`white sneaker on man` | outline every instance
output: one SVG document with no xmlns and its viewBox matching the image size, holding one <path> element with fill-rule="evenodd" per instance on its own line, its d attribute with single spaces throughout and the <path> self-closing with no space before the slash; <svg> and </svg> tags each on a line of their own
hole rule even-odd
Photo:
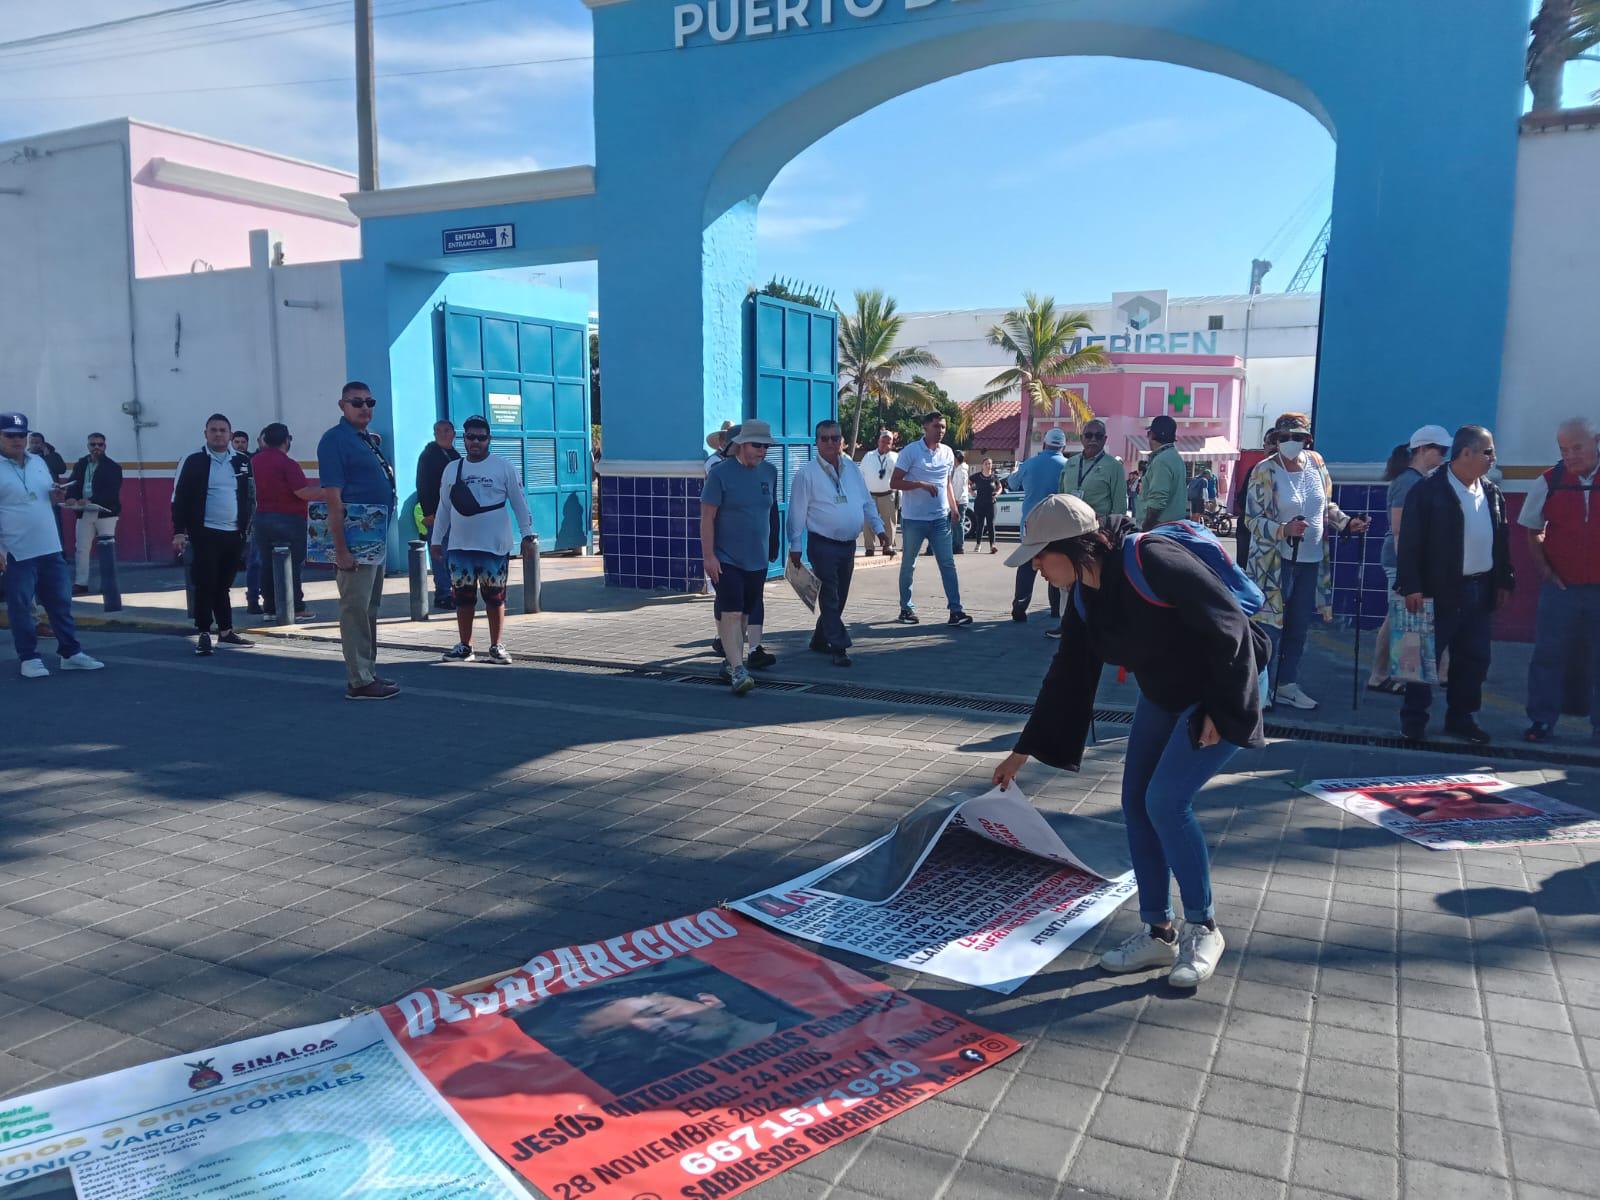
<svg viewBox="0 0 1600 1200">
<path fill-rule="evenodd" d="M 64 671 L 69 670 L 94 671 L 104 668 L 104 663 L 91 657 L 81 650 L 75 654 L 60 661 L 60 669 Z"/>
<path fill-rule="evenodd" d="M 1318 702 L 1302 691 L 1297 683 L 1279 684 L 1277 691 L 1277 700 L 1296 709 L 1309 710 L 1318 708 Z"/>
<path fill-rule="evenodd" d="M 1177 940 L 1165 941 L 1157 937 L 1146 927 L 1128 938 L 1117 946 L 1103 953 L 1099 959 L 1101 967 L 1113 973 L 1126 973 L 1161 967 L 1171 967 L 1178 959 Z"/>
<path fill-rule="evenodd" d="M 1177 962 L 1167 977 L 1171 986 L 1188 989 L 1194 988 L 1212 976 L 1225 948 L 1225 941 L 1220 930 L 1209 928 L 1205 925 L 1186 923 L 1178 940 Z"/>
<path fill-rule="evenodd" d="M 50 673 L 40 658 L 35 657 L 21 662 L 20 667 L 20 673 L 23 678 L 39 678 L 48 677 Z"/>
<path fill-rule="evenodd" d="M 491 663 L 503 665 L 511 665 L 513 661 L 506 648 L 503 644 L 492 644 L 488 653 L 488 658 Z"/>
</svg>

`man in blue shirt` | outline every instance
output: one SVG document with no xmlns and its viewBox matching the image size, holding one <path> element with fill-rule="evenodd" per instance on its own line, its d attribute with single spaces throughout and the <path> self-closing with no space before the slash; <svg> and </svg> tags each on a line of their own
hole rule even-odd
<svg viewBox="0 0 1600 1200">
<path fill-rule="evenodd" d="M 358 505 L 385 507 L 385 527 L 395 514 L 396 496 L 393 470 L 379 448 L 377 436 L 369 432 L 376 402 L 365 382 L 353 381 L 344 384 L 339 405 L 344 418 L 322 436 L 318 446 L 319 480 L 328 509 L 328 529 L 334 545 L 342 648 L 347 668 L 347 699 L 386 700 L 399 692 L 398 684 L 375 675 L 376 627 L 384 580 L 384 561 L 358 565 L 348 546 L 345 523 L 347 506 Z"/>
<path fill-rule="evenodd" d="M 715 588 L 715 610 L 727 667 L 726 677 L 735 696 L 742 696 L 754 687 L 745 656 L 746 643 L 759 650 L 760 630 L 764 623 L 763 590 L 769 564 L 779 553 L 778 490 L 777 469 L 764 459 L 774 439 L 767 421 L 746 420 L 733 440 L 731 457 L 711 468 L 703 486 L 700 501 L 700 529 L 704 570 Z M 777 660 L 766 654 L 758 664 L 752 652 L 749 665 L 768 666 Z"/>
<path fill-rule="evenodd" d="M 1064 449 L 1067 441 L 1061 428 L 1052 428 L 1045 433 L 1042 450 L 1028 459 L 1017 468 L 1006 481 L 1006 490 L 1023 492 L 1019 537 L 1024 536 L 1028 514 L 1048 497 L 1058 492 L 1065 462 Z M 1011 618 L 1017 622 L 1025 622 L 1034 591 L 1036 573 L 1030 561 L 1017 568 Z M 1061 611 L 1061 592 L 1053 585 L 1046 584 L 1052 624 L 1046 635 L 1059 636 L 1059 622 Z"/>
<path fill-rule="evenodd" d="M 953 449 L 941 443 L 948 423 L 939 411 L 929 411 L 921 419 L 924 436 L 899 452 L 891 479 L 891 488 L 902 493 L 901 520 L 904 553 L 899 574 L 900 613 L 895 620 L 906 625 L 919 623 L 911 596 L 915 564 L 925 542 L 931 549 L 937 562 L 949 612 L 949 626 L 971 626 L 972 618 L 962 609 L 957 572 L 953 560 L 951 531 L 959 520 L 959 507 L 950 484 L 955 464 Z"/>
</svg>

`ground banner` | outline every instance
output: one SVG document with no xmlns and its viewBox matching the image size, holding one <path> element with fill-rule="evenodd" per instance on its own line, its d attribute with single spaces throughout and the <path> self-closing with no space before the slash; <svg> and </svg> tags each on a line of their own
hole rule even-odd
<svg viewBox="0 0 1600 1200">
<path fill-rule="evenodd" d="M 1016 1051 L 1019 1044 L 784 941 L 730 912 L 709 910 L 598 942 L 542 952 L 511 974 L 458 994 L 435 989 L 413 992 L 381 1011 L 402 1046 L 469 1126 L 551 1200 L 712 1200 L 735 1195 L 835 1143 L 886 1120 Z"/>
<path fill-rule="evenodd" d="M 788 882 L 736 902 L 731 906 L 785 933 L 964 983 L 1009 994 L 1135 893 L 1123 828 L 1088 817 L 1042 813 L 1014 786 L 977 795 L 958 793 L 930 799 L 898 822 L 894 829 L 869 845 Z"/>
<path fill-rule="evenodd" d="M 1302 790 L 1411 841 L 1439 850 L 1555 843 L 1600 841 L 1600 814 L 1509 783 L 1491 774 L 1386 777 L 1317 780 L 1304 785 Z"/>
<path fill-rule="evenodd" d="M 159 1061 L 0 1102 L 0 1184 L 5 1200 L 239 1200 L 251 1197 L 358 1197 L 370 1200 L 524 1200 L 526 1193 L 416 1070 L 375 1012 Z"/>
</svg>

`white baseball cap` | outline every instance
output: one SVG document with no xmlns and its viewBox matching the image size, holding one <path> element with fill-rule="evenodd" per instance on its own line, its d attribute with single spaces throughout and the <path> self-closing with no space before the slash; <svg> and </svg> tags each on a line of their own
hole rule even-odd
<svg viewBox="0 0 1600 1200">
<path fill-rule="evenodd" d="M 1066 444 L 1066 437 L 1064 431 L 1059 428 L 1052 428 L 1045 433 L 1043 440 L 1043 446 L 1051 448 L 1063 448 Z"/>
<path fill-rule="evenodd" d="M 1419 428 L 1412 434 L 1407 447 L 1412 450 L 1427 446 L 1435 445 L 1448 449 L 1452 444 L 1452 437 L 1442 426 L 1435 424 L 1429 424 Z"/>
<path fill-rule="evenodd" d="M 1099 528 L 1099 519 L 1093 508 L 1080 497 L 1055 493 L 1030 510 L 1025 520 L 1021 543 L 1005 560 L 1006 567 L 1016 568 L 1028 563 L 1051 543 L 1084 535 Z"/>
</svg>

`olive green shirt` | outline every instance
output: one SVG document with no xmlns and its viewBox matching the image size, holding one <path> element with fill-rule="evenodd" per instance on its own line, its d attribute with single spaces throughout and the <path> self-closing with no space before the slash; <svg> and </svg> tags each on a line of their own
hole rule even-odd
<svg viewBox="0 0 1600 1200">
<path fill-rule="evenodd" d="M 1140 490 L 1135 517 L 1141 526 L 1145 523 L 1147 513 L 1154 512 L 1156 523 L 1182 519 L 1187 516 L 1187 482 L 1184 464 L 1174 445 L 1168 444 L 1154 453 L 1146 465 Z"/>
<path fill-rule="evenodd" d="M 1102 452 L 1091 461 L 1082 453 L 1069 458 L 1062 472 L 1059 487 L 1060 492 L 1081 498 L 1093 508 L 1102 521 L 1111 515 L 1122 516 L 1128 512 L 1127 482 L 1122 460 L 1107 452 Z"/>
</svg>

